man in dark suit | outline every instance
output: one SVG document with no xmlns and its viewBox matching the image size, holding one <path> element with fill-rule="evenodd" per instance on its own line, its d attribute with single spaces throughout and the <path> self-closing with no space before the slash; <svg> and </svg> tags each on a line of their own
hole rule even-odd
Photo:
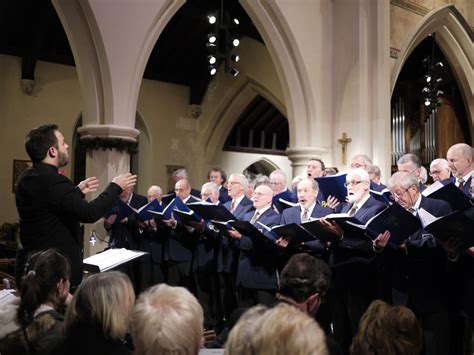
<svg viewBox="0 0 474 355">
<path fill-rule="evenodd" d="M 171 219 L 162 221 L 171 229 L 168 240 L 168 244 L 165 248 L 165 260 L 167 260 L 167 272 L 168 278 L 167 283 L 172 286 L 183 286 L 195 294 L 196 292 L 193 281 L 191 277 L 191 263 L 194 253 L 197 241 L 199 236 L 196 230 L 188 226 L 184 225 L 175 218 L 173 213 Z M 180 179 L 175 185 L 176 198 L 180 198 L 184 204 L 200 201 L 197 198 L 191 195 L 191 186 L 187 179 Z"/>
<path fill-rule="evenodd" d="M 290 202 L 295 200 L 292 191 L 288 189 L 287 182 L 287 178 L 285 173 L 281 170 L 273 170 L 269 177 L 270 186 L 272 189 L 275 197 L 279 197 L 277 195 L 281 194 L 285 193 L 285 195 L 289 196 L 288 202 L 289 200 Z"/>
<path fill-rule="evenodd" d="M 179 180 L 183 179 L 189 181 L 188 173 L 187 173 L 186 169 L 182 168 L 175 170 L 172 174 L 172 178 L 175 183 L 176 184 Z M 200 191 L 191 187 L 191 191 L 190 194 L 196 198 L 200 198 Z M 175 195 L 173 197 L 177 195 L 173 189 L 166 194 L 171 194 Z"/>
<path fill-rule="evenodd" d="M 422 183 L 421 172 L 421 162 L 419 158 L 414 154 L 408 153 L 399 158 L 397 162 L 397 168 L 398 172 L 405 172 L 410 174 L 417 178 L 419 186 L 419 190 L 422 191 L 427 187 Z"/>
<path fill-rule="evenodd" d="M 446 254 L 442 248 L 436 241 L 433 236 L 423 229 L 408 237 L 402 254 L 404 258 L 399 260 L 397 271 L 404 270 L 400 262 L 406 262 L 406 274 L 402 279 L 406 279 L 407 299 L 407 306 L 411 308 L 420 320 L 422 324 L 426 354 L 445 354 L 450 353 L 450 338 L 449 317 L 447 305 L 450 301 L 449 296 L 447 273 L 447 259 Z M 435 217 L 440 217 L 451 213 L 451 208 L 447 202 L 424 197 L 420 192 L 418 179 L 413 175 L 407 172 L 397 172 L 388 180 L 388 186 L 397 203 L 423 220 L 425 211 Z"/>
<path fill-rule="evenodd" d="M 227 321 L 232 313 L 238 307 L 238 302 L 236 286 L 236 278 L 239 255 L 239 249 L 237 243 L 228 235 L 223 235 L 220 241 L 217 269 L 221 276 L 221 286 L 223 290 L 224 314 Z M 248 180 L 243 174 L 231 174 L 228 181 L 228 188 L 229 196 L 232 200 L 223 205 L 234 215 L 237 220 L 242 220 L 247 212 L 249 212 L 253 207 L 252 201 L 245 196 L 248 188 Z"/>
<path fill-rule="evenodd" d="M 138 221 L 136 217 L 133 213 L 126 217 L 120 221 L 117 221 L 117 215 L 119 215 L 119 211 L 118 203 L 112 207 L 111 212 L 112 212 L 104 221 L 104 227 L 109 233 L 111 246 L 115 248 L 125 248 L 137 251 L 139 238 L 138 234 L 139 230 Z M 133 193 L 133 187 L 124 190 L 119 196 L 122 202 L 136 209 L 137 209 L 147 204 L 147 197 Z"/>
<path fill-rule="evenodd" d="M 333 321 L 335 338 L 343 349 L 348 349 L 357 331 L 359 320 L 376 295 L 377 285 L 377 274 L 375 264 L 375 249 L 379 242 L 386 242 L 388 234 L 379 235 L 373 242 L 363 234 L 349 229 L 344 229 L 336 223 L 323 220 L 321 223 L 337 236 L 339 241 L 331 245 L 330 265 L 333 272 L 334 291 L 333 302 Z M 348 194 L 347 199 L 348 203 L 342 208 L 342 213 L 346 213 L 358 219 L 362 223 L 364 223 L 387 207 L 373 198 L 370 194 L 370 178 L 367 172 L 361 168 L 357 168 L 350 171 L 346 177 L 346 183 Z"/>
<path fill-rule="evenodd" d="M 229 197 L 227 188 L 224 186 L 227 179 L 227 175 L 226 174 L 222 169 L 215 167 L 208 172 L 208 182 L 215 182 L 219 189 L 219 200 L 221 204 L 228 202 L 231 198 Z"/>
<path fill-rule="evenodd" d="M 429 174 L 432 178 L 434 182 L 438 181 L 442 181 L 450 178 L 451 174 L 451 171 L 449 167 L 448 162 L 446 159 L 438 158 L 440 159 L 434 159 L 430 164 L 430 170 Z"/>
<path fill-rule="evenodd" d="M 280 224 L 286 225 L 293 223 L 300 225 L 302 221 L 305 222 L 312 218 L 320 218 L 334 212 L 330 208 L 325 208 L 318 204 L 316 200 L 319 190 L 318 184 L 315 179 L 307 178 L 298 183 L 297 190 L 298 202 L 301 205 L 285 209 L 281 216 Z M 318 240 L 308 242 L 303 245 L 297 246 L 298 250 L 296 251 L 306 251 L 319 257 L 323 257 L 326 250 L 326 246 Z M 278 240 L 278 245 L 286 247 L 287 243 L 282 240 Z M 282 259 L 287 261 L 294 251 L 289 251 L 288 255 Z"/>
<path fill-rule="evenodd" d="M 49 124 L 31 130 L 26 137 L 25 148 L 34 166 L 23 173 L 18 183 L 16 194 L 16 203 L 20 219 L 20 239 L 23 247 L 18 251 L 15 274 L 19 286 L 28 254 L 54 247 L 68 258 L 71 264 L 71 284 L 73 288 L 79 285 L 82 279 L 83 269 L 83 257 L 82 252 L 83 241 L 79 223 L 92 223 L 101 218 L 104 214 L 118 199 L 119 194 L 124 190 L 134 186 L 136 182 L 136 177 L 130 174 L 118 175 L 97 198 L 88 203 L 84 198 L 86 193 L 97 190 L 98 181 L 94 176 L 81 182 L 78 186 L 74 186 L 68 178 L 58 172 L 58 168 L 65 166 L 69 162 L 68 147 L 57 125 Z"/>
<path fill-rule="evenodd" d="M 453 176 L 456 180 L 455 185 L 462 190 L 465 194 L 469 196 L 469 192 L 473 173 L 474 169 L 474 155 L 472 147 L 464 143 L 460 143 L 452 146 L 448 149 L 447 155 L 448 165 L 451 170 Z"/>
<path fill-rule="evenodd" d="M 235 230 L 231 230 L 229 233 L 231 237 L 239 241 L 240 252 L 237 275 L 237 284 L 240 288 L 240 306 L 252 306 L 258 304 L 271 305 L 275 300 L 275 295 L 278 284 L 277 279 L 277 248 L 275 244 L 275 240 L 268 234 L 269 239 L 252 239 L 251 237 L 241 234 Z M 258 229 L 263 230 L 257 223 L 257 221 L 269 227 L 273 227 L 279 223 L 280 215 L 272 209 L 272 205 L 273 191 L 268 185 L 260 185 L 255 190 L 252 198 L 253 202 L 254 211 L 249 212 L 244 216 L 243 220 L 248 221 Z"/>
<path fill-rule="evenodd" d="M 139 257 L 140 268 L 141 290 L 144 290 L 153 285 L 165 282 L 165 274 L 162 266 L 165 240 L 169 237 L 169 229 L 161 223 L 157 222 L 153 218 L 146 221 L 139 221 L 139 250 L 149 253 L 140 258 Z M 149 203 L 156 199 L 161 205 L 162 191 L 161 187 L 154 185 L 147 190 L 147 200 Z"/>
</svg>

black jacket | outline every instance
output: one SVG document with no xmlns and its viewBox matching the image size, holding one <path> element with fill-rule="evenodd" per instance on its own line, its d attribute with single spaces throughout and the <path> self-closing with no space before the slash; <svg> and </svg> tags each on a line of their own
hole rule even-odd
<svg viewBox="0 0 474 355">
<path fill-rule="evenodd" d="M 81 282 L 83 270 L 82 265 L 82 256 L 83 242 L 79 222 L 92 223 L 100 219 L 118 198 L 122 190 L 116 183 L 110 183 L 104 191 L 93 201 L 87 202 L 79 188 L 73 185 L 68 178 L 58 173 L 57 167 L 42 163 L 35 163 L 32 168 L 25 171 L 19 180 L 16 195 L 16 203 L 20 219 L 20 237 L 23 248 L 18 254 L 15 273 L 18 281 L 23 272 L 26 258 L 29 253 L 50 248 L 55 248 L 70 260 L 72 274 L 71 283 L 74 287 Z"/>
</svg>

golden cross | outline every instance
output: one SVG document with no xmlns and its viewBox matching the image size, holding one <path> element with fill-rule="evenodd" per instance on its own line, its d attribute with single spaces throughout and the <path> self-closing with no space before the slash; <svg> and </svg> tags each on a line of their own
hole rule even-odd
<svg viewBox="0 0 474 355">
<path fill-rule="evenodd" d="M 341 145 L 342 143 L 342 161 L 343 165 L 346 165 L 346 150 L 347 144 L 351 142 L 353 140 L 350 138 L 348 138 L 347 133 L 344 132 L 342 136 L 342 138 L 338 139 L 338 141 Z"/>
</svg>

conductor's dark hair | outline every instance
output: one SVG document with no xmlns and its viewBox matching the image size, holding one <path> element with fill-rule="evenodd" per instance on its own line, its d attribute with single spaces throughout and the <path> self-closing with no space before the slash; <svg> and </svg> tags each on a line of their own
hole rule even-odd
<svg viewBox="0 0 474 355">
<path fill-rule="evenodd" d="M 28 154 L 33 163 L 40 162 L 45 158 L 48 151 L 50 147 L 55 146 L 57 147 L 58 141 L 55 132 L 59 127 L 55 124 L 46 124 L 33 129 L 29 132 L 26 138 L 25 143 L 25 147 Z"/>
<path fill-rule="evenodd" d="M 210 173 L 214 171 L 220 173 L 224 184 L 227 180 L 227 173 L 226 175 L 225 171 L 218 167 L 213 167 L 208 171 L 208 175 L 207 177 L 209 181 L 210 177 Z"/>
<path fill-rule="evenodd" d="M 58 284 L 62 280 L 70 280 L 71 272 L 69 261 L 60 253 L 52 248 L 44 251 L 34 253 L 29 256 L 24 267 L 24 274 L 20 288 L 20 304 L 17 313 L 20 325 L 25 328 L 31 323 L 34 313 L 39 306 L 49 301 L 54 303 Z"/>
<path fill-rule="evenodd" d="M 327 264 L 317 258 L 305 253 L 301 253 L 292 256 L 284 268 L 280 276 L 280 286 L 279 291 L 281 295 L 289 297 L 299 303 L 304 302 L 307 298 L 316 293 L 324 296 L 330 284 L 331 272 Z"/>
</svg>

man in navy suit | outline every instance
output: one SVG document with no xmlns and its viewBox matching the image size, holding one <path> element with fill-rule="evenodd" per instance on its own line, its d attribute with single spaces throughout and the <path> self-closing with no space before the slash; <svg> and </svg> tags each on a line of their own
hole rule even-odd
<svg viewBox="0 0 474 355">
<path fill-rule="evenodd" d="M 191 277 L 191 264 L 196 244 L 198 238 L 198 234 L 196 230 L 177 221 L 173 214 L 171 219 L 162 221 L 170 228 L 170 235 L 168 239 L 168 244 L 165 248 L 165 253 L 164 258 L 167 262 L 167 272 L 168 278 L 167 283 L 172 286 L 181 286 L 185 287 L 192 292 L 196 293 L 193 281 Z M 175 185 L 176 198 L 180 198 L 184 204 L 200 201 L 197 198 L 191 195 L 191 186 L 187 179 L 180 179 Z"/>
<path fill-rule="evenodd" d="M 275 300 L 275 294 L 278 286 L 277 277 L 277 249 L 274 238 L 267 234 L 270 239 L 252 239 L 251 237 L 244 235 L 233 229 L 229 233 L 231 237 L 239 241 L 240 253 L 237 275 L 237 285 L 240 286 L 240 306 L 252 306 L 258 304 L 271 305 Z M 259 227 L 258 222 L 270 227 L 277 225 L 281 216 L 272 209 L 273 190 L 268 186 L 264 185 L 260 185 L 255 190 L 252 197 L 255 210 L 247 213 L 242 220 L 249 221 L 258 229 L 264 229 Z"/>
<path fill-rule="evenodd" d="M 397 162 L 397 166 L 398 172 L 405 172 L 410 174 L 416 177 L 419 183 L 419 190 L 422 191 L 427 187 L 421 182 L 421 162 L 419 158 L 414 154 L 408 153 L 399 158 Z"/>
<path fill-rule="evenodd" d="M 208 180 L 209 182 L 213 182 L 218 186 L 219 192 L 219 200 L 221 204 L 223 204 L 230 200 L 232 198 L 229 197 L 227 188 L 224 186 L 227 179 L 227 175 L 226 174 L 222 169 L 215 167 L 208 171 Z"/>
<path fill-rule="evenodd" d="M 406 275 L 402 275 L 406 281 L 407 297 L 407 306 L 412 309 L 422 324 L 426 354 L 450 354 L 450 337 L 449 316 L 447 306 L 449 302 L 449 292 L 446 266 L 447 262 L 446 254 L 431 234 L 422 229 L 407 238 L 403 253 L 405 264 Z M 397 172 L 388 180 L 388 186 L 397 203 L 423 220 L 425 211 L 435 217 L 442 217 L 452 212 L 448 202 L 424 197 L 420 192 L 418 179 L 413 175 L 407 172 Z M 399 263 L 397 270 L 404 270 Z"/>
<path fill-rule="evenodd" d="M 239 254 L 239 249 L 237 243 L 229 235 L 225 235 L 220 238 L 221 244 L 219 248 L 218 263 L 218 271 L 221 275 L 221 287 L 223 287 L 223 291 L 224 312 L 226 320 L 229 320 L 232 313 L 238 306 L 238 302 L 236 286 L 236 278 Z M 224 206 L 234 215 L 237 220 L 242 220 L 247 212 L 253 208 L 252 201 L 245 196 L 249 185 L 248 179 L 243 174 L 231 174 L 228 181 L 228 190 L 229 196 L 232 200 L 225 203 Z"/>
<path fill-rule="evenodd" d="M 272 188 L 274 195 L 275 196 L 282 193 L 287 192 L 289 197 L 289 201 L 293 201 L 293 195 L 292 191 L 288 189 L 287 182 L 287 178 L 285 173 L 281 170 L 273 170 L 269 177 L 270 185 L 271 189 Z"/>
<path fill-rule="evenodd" d="M 138 221 L 136 217 L 133 213 L 120 221 L 115 220 L 117 219 L 118 212 L 110 214 L 104 221 L 104 227 L 109 232 L 110 238 L 110 244 L 115 248 L 125 248 L 137 251 L 139 238 L 138 233 Z M 125 203 L 136 209 L 137 209 L 147 204 L 147 197 L 133 193 L 133 187 L 126 189 L 120 194 L 120 199 Z M 118 208 L 117 204 L 111 210 Z"/>
<path fill-rule="evenodd" d="M 311 218 L 318 218 L 323 217 L 333 212 L 330 208 L 325 208 L 318 204 L 316 200 L 319 190 L 318 184 L 315 179 L 307 178 L 299 182 L 297 189 L 297 193 L 299 206 L 297 206 L 285 209 L 282 214 L 280 224 L 284 225 L 294 223 L 299 225 L 303 222 L 307 221 Z M 327 247 L 317 239 L 299 246 L 297 252 L 306 251 L 314 255 L 322 257 Z M 288 244 L 279 239 L 278 244 L 284 247 Z M 288 260 L 291 255 L 287 255 L 284 259 Z M 292 254 L 291 252 L 287 254 Z"/>
<path fill-rule="evenodd" d="M 370 190 L 378 191 L 379 192 L 383 190 L 386 186 L 382 184 L 380 180 L 381 176 L 380 170 L 378 166 L 373 164 L 372 160 L 365 154 L 357 154 L 352 157 L 350 167 L 351 169 L 362 168 L 368 172 L 371 180 L 370 185 Z"/>
<path fill-rule="evenodd" d="M 165 275 L 162 268 L 164 244 L 169 235 L 169 229 L 162 223 L 157 222 L 153 219 L 146 221 L 139 221 L 139 229 L 140 235 L 139 250 L 149 253 L 139 259 L 141 271 L 141 290 L 144 290 L 156 284 L 165 282 Z M 147 194 L 148 203 L 149 203 L 157 199 L 161 206 L 162 191 L 161 187 L 154 185 L 149 187 Z"/>
<path fill-rule="evenodd" d="M 453 176 L 456 180 L 455 185 L 462 190 L 465 194 L 469 196 L 469 192 L 473 173 L 474 169 L 474 155 L 472 147 L 464 143 L 460 143 L 452 146 L 448 149 L 447 156 L 448 164 Z"/>
<path fill-rule="evenodd" d="M 450 178 L 451 175 L 451 171 L 449 167 L 448 161 L 445 159 L 440 158 L 438 159 L 434 159 L 430 164 L 430 170 L 429 174 L 432 178 L 434 182 L 438 181 L 442 181 Z"/>
<path fill-rule="evenodd" d="M 333 302 L 333 315 L 334 335 L 336 340 L 343 349 L 348 349 L 357 331 L 359 320 L 376 295 L 377 283 L 377 274 L 375 264 L 375 251 L 380 243 L 386 243 L 388 239 L 388 233 L 381 234 L 373 242 L 363 234 L 348 229 L 344 230 L 339 224 L 323 220 L 321 223 L 330 231 L 338 237 L 339 241 L 331 245 L 330 265 L 333 272 L 334 291 Z M 358 219 L 361 223 L 365 223 L 371 218 L 383 210 L 386 206 L 372 197 L 369 190 L 370 178 L 367 172 L 362 168 L 356 168 L 348 173 L 346 177 L 346 183 L 348 194 L 347 199 L 348 203 L 342 208 L 342 213 L 346 213 Z"/>
</svg>

